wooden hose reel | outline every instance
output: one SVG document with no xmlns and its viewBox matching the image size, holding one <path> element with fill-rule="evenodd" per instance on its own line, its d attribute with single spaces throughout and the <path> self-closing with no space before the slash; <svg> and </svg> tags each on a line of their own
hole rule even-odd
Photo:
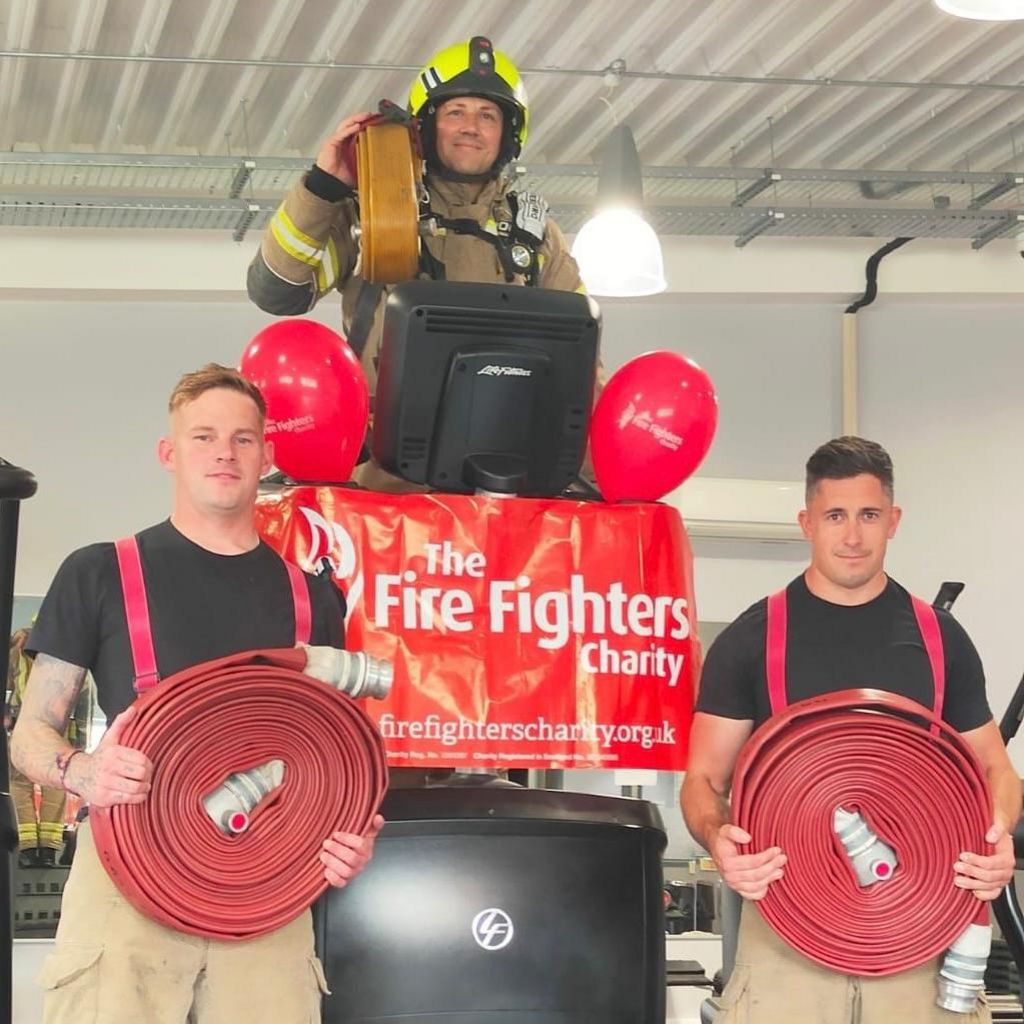
<svg viewBox="0 0 1024 1024">
<path fill-rule="evenodd" d="M 357 136 L 355 146 L 360 211 L 362 275 L 365 280 L 376 283 L 390 284 L 415 278 L 419 264 L 419 199 L 420 165 L 408 124 L 385 120 L 368 126 Z"/>
</svg>

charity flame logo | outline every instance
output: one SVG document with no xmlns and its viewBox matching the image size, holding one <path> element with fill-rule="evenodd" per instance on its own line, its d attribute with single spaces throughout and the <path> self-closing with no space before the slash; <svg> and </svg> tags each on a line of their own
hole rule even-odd
<svg viewBox="0 0 1024 1024">
<path fill-rule="evenodd" d="M 336 582 L 343 583 L 347 601 L 347 618 L 351 616 L 353 609 L 361 600 L 364 584 L 363 573 L 359 571 L 356 547 L 351 535 L 339 524 L 329 521 L 316 510 L 300 506 L 300 510 L 310 529 L 312 541 L 308 558 L 310 564 L 304 567 L 307 571 L 318 572 L 322 559 L 327 559 Z"/>
<path fill-rule="evenodd" d="M 643 410 L 638 411 L 636 404 L 630 401 L 620 414 L 617 423 L 619 431 L 631 426 L 650 433 L 660 445 L 673 451 L 678 451 L 683 442 L 683 438 L 666 427 L 652 420 L 650 412 Z"/>
</svg>

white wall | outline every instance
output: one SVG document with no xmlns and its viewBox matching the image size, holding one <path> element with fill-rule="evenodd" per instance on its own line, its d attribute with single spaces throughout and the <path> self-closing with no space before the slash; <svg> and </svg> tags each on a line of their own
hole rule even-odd
<svg viewBox="0 0 1024 1024">
<path fill-rule="evenodd" d="M 245 268 L 260 241 L 255 233 L 235 244 L 227 232 L 5 228 L 0 239 L 0 296 L 33 296 L 74 297 L 81 295 L 121 297 L 129 291 L 146 297 L 163 294 L 226 297 L 237 295 L 244 282 Z M 863 290 L 865 259 L 882 244 L 880 239 L 781 239 L 764 236 L 742 249 L 735 248 L 731 238 L 694 238 L 674 236 L 663 239 L 668 294 L 643 303 L 673 302 L 678 295 L 716 297 L 728 302 L 757 296 L 768 302 L 814 299 L 830 302 L 846 301 Z M 995 297 L 1019 298 L 1023 287 L 1022 264 L 1012 241 L 997 240 L 975 253 L 966 240 L 918 240 L 885 259 L 880 279 L 882 295 L 944 298 Z"/>
<path fill-rule="evenodd" d="M 961 579 L 968 584 L 955 609 L 976 642 L 987 668 L 991 708 L 998 719 L 1024 671 L 1024 645 L 1018 625 L 1022 603 L 1019 580 L 1024 564 L 1018 541 L 1024 504 L 1024 406 L 1021 383 L 1024 378 L 1024 303 L 1003 296 L 971 302 L 905 295 L 883 298 L 860 314 L 861 373 L 860 432 L 885 444 L 895 460 L 898 500 L 905 512 L 900 532 L 891 546 L 889 568 L 908 588 L 930 599 L 944 579 Z M 816 445 L 841 430 L 839 344 L 842 303 L 746 300 L 726 307 L 702 297 L 666 302 L 632 311 L 615 304 L 606 314 L 609 363 L 651 347 L 679 347 L 701 363 L 716 381 L 721 403 L 719 435 L 701 471 L 710 475 L 801 479 L 805 460 Z M 696 589 L 701 619 L 727 619 L 801 570 L 803 546 L 702 544 L 697 546 Z M 1024 737 L 1010 748 L 1019 766 L 1024 766 Z M 1024 282 L 1024 263 L 1012 265 Z"/>
<path fill-rule="evenodd" d="M 165 428 L 167 396 L 181 374 L 212 360 L 236 365 L 247 340 L 271 319 L 238 297 L 229 302 L 18 300 L 0 301 L 0 456 L 36 473 L 40 490 L 22 509 L 16 586 L 19 593 L 43 593 L 64 554 L 83 544 L 124 535 L 167 516 L 170 490 L 155 455 L 156 442 Z"/>
<path fill-rule="evenodd" d="M 1020 626 L 1024 600 L 1021 589 L 1024 555 L 1021 543 L 1024 502 L 1024 344 L 1024 306 L 1017 304 L 955 304 L 936 302 L 925 305 L 896 305 L 865 314 L 862 336 L 863 431 L 886 442 L 895 461 L 897 493 L 905 515 L 890 561 L 892 572 L 921 594 L 930 597 L 943 579 L 960 579 L 968 584 L 954 609 L 981 651 L 988 677 L 990 702 L 998 718 L 1024 672 L 1024 634 Z M 1010 748 L 1018 766 L 1024 766 L 1023 735 Z"/>
</svg>

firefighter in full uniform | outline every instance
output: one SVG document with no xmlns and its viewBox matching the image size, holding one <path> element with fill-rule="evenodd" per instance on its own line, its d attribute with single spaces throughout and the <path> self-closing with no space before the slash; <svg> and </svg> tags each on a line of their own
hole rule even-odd
<svg viewBox="0 0 1024 1024">
<path fill-rule="evenodd" d="M 513 191 L 504 169 L 518 157 L 527 134 L 529 113 L 524 86 L 515 65 L 485 38 L 478 36 L 438 52 L 414 80 L 408 98 L 408 114 L 418 119 L 425 165 L 419 218 L 431 222 L 421 238 L 419 276 L 426 279 L 495 283 L 583 292 L 583 285 L 562 231 L 547 214 L 547 203 L 536 193 Z M 351 232 L 359 217 L 357 186 L 345 155 L 353 138 L 371 115 L 363 113 L 346 118 L 322 146 L 315 164 L 288 193 L 272 220 L 248 272 L 248 295 L 262 309 L 277 316 L 304 314 L 333 289 L 341 292 L 344 333 L 361 360 L 372 395 L 375 389 L 376 368 L 386 287 L 365 282 L 358 273 L 358 246 Z M 354 478 L 371 489 L 392 491 L 417 489 L 395 478 L 371 461 L 358 468 Z"/>
<path fill-rule="evenodd" d="M 59 789 L 40 787 L 37 811 L 36 788 L 30 780 L 12 765 L 10 771 L 11 787 L 18 823 L 19 852 L 18 863 L 20 868 L 50 867 L 56 864 L 64 843 L 66 793 Z M 30 628 L 21 628 L 14 632 L 10 640 L 7 683 L 10 695 L 5 716 L 5 728 L 12 730 L 17 719 L 34 659 L 24 649 Z M 65 735 L 76 749 L 85 749 L 91 712 L 91 690 L 84 686 Z"/>
</svg>

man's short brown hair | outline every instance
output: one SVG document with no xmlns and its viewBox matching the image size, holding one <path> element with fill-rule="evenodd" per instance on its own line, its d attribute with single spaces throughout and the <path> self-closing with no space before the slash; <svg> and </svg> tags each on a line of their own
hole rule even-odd
<svg viewBox="0 0 1024 1024">
<path fill-rule="evenodd" d="M 168 408 L 171 413 L 198 398 L 207 391 L 221 388 L 235 391 L 248 397 L 256 404 L 262 425 L 266 420 L 266 403 L 259 389 L 235 369 L 215 363 L 208 363 L 199 370 L 184 375 L 179 381 L 170 395 Z"/>
<path fill-rule="evenodd" d="M 880 481 L 887 496 L 892 500 L 894 493 L 894 473 L 891 457 L 879 443 L 855 436 L 846 435 L 834 439 L 820 446 L 811 456 L 806 465 L 806 501 L 810 500 L 817 485 L 822 479 L 847 479 L 864 474 L 875 476 Z"/>
</svg>

